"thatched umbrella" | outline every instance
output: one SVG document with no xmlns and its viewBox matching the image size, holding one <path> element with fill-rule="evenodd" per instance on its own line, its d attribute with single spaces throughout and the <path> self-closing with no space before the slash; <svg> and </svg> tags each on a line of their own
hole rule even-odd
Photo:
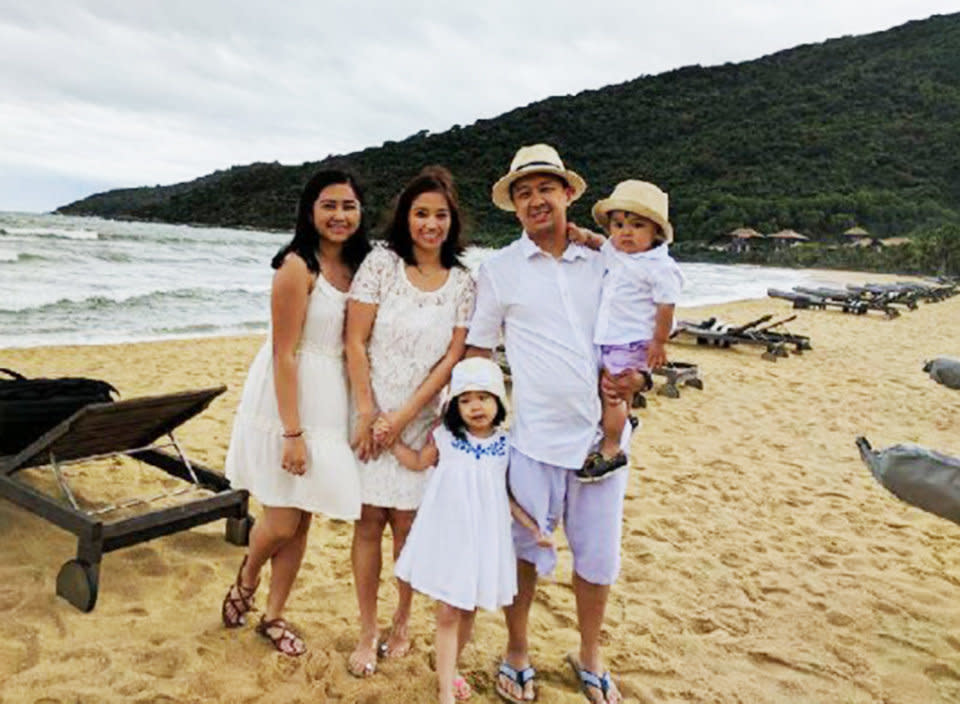
<svg viewBox="0 0 960 704">
<path fill-rule="evenodd" d="M 871 235 L 862 227 L 858 226 L 854 226 L 844 231 L 843 235 L 847 237 L 863 239 L 861 238 L 871 238 Z"/>
<path fill-rule="evenodd" d="M 765 236 L 768 237 L 766 238 L 787 241 L 792 241 L 796 242 L 809 241 L 810 238 L 795 231 L 790 229 L 785 229 L 778 232 Z"/>
<path fill-rule="evenodd" d="M 729 239 L 729 243 L 728 248 L 735 252 L 740 252 L 749 250 L 751 241 L 761 241 L 765 239 L 764 235 L 751 228 L 741 227 L 735 229 L 723 236 Z"/>
<path fill-rule="evenodd" d="M 758 238 L 763 239 L 764 235 L 751 228 L 743 227 L 739 227 L 726 234 L 729 237 L 744 240 Z"/>
</svg>

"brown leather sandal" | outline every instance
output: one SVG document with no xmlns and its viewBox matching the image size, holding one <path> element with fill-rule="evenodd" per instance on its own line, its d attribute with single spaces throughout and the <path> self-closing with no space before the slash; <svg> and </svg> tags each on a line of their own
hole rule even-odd
<svg viewBox="0 0 960 704">
<path fill-rule="evenodd" d="M 242 571 L 248 559 L 245 555 L 240 566 L 235 583 L 231 585 L 222 603 L 221 615 L 224 626 L 228 628 L 236 628 L 246 624 L 246 614 L 254 608 L 253 598 L 259 585 L 259 577 L 254 587 L 247 587 L 242 584 Z"/>
<path fill-rule="evenodd" d="M 256 628 L 256 632 L 271 641 L 275 648 L 283 654 L 292 657 L 297 657 L 306 653 L 306 647 L 301 637 L 283 618 L 277 618 L 269 621 L 262 617 Z"/>
</svg>

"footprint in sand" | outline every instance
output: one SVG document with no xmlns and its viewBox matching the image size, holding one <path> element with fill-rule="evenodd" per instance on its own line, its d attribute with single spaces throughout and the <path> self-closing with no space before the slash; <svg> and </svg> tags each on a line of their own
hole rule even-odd
<svg viewBox="0 0 960 704">
<path fill-rule="evenodd" d="M 155 576 L 165 576 L 169 574 L 171 569 L 168 563 L 155 548 L 147 546 L 134 548 L 126 552 L 125 558 L 136 565 L 136 568 L 140 574 Z"/>
<path fill-rule="evenodd" d="M 136 660 L 138 668 L 145 673 L 158 678 L 171 679 L 181 673 L 187 659 L 181 649 L 174 647 L 167 646 L 165 647 L 156 647 L 148 652 L 138 656 Z"/>
<path fill-rule="evenodd" d="M 25 596 L 22 589 L 18 589 L 8 585 L 4 585 L 0 587 L 0 612 L 9 611 L 13 610 L 23 602 Z"/>
</svg>

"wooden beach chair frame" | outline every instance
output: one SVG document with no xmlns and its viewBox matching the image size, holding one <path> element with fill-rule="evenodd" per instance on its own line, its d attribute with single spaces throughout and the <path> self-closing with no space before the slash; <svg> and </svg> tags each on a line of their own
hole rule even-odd
<svg viewBox="0 0 960 704">
<path fill-rule="evenodd" d="M 803 294 L 796 291 L 786 291 L 770 288 L 767 292 L 768 297 L 784 299 L 791 302 L 794 309 L 818 309 L 837 308 L 846 313 L 858 315 L 865 315 L 869 310 L 866 304 L 858 300 L 848 300 L 840 301 L 809 294 Z"/>
<path fill-rule="evenodd" d="M 665 383 L 659 387 L 656 394 L 674 398 L 680 398 L 680 386 L 688 386 L 702 390 L 704 387 L 698 366 L 694 363 L 675 361 L 655 368 L 645 374 L 647 381 L 645 388 L 634 393 L 631 402 L 631 408 L 646 408 L 647 404 L 645 393 L 654 388 L 653 375 L 666 377 Z"/>
<path fill-rule="evenodd" d="M 248 492 L 232 488 L 224 475 L 187 459 L 172 431 L 205 409 L 226 387 L 217 387 L 85 406 L 14 455 L 0 456 L 0 496 L 78 536 L 77 557 L 63 564 L 56 579 L 56 593 L 84 612 L 92 611 L 97 601 L 101 558 L 106 553 L 226 517 L 226 539 L 233 544 L 246 545 L 253 519 L 248 514 Z M 183 489 L 147 498 L 137 498 L 93 511 L 83 510 L 64 479 L 62 465 L 119 455 L 131 457 L 188 483 Z M 202 494 L 180 504 L 113 521 L 102 518 L 108 512 L 187 492 Z M 49 466 L 63 494 L 63 501 L 37 490 L 15 477 L 21 469 Z M 164 445 L 157 442 L 166 435 L 170 441 Z M 163 451 L 163 447 L 172 447 L 174 452 Z"/>
<path fill-rule="evenodd" d="M 845 289 L 833 289 L 825 287 L 815 288 L 796 286 L 793 291 L 805 295 L 817 296 L 825 300 L 846 304 L 859 304 L 870 310 L 882 311 L 887 318 L 897 318 L 901 313 L 891 305 L 890 295 L 872 295 L 864 296 Z"/>
<path fill-rule="evenodd" d="M 765 348 L 762 358 L 772 362 L 780 358 L 789 356 L 788 346 L 793 346 L 795 354 L 800 354 L 805 350 L 811 349 L 809 337 L 780 332 L 773 332 L 772 328 L 783 325 L 794 317 L 770 323 L 773 314 L 768 314 L 742 325 L 736 326 L 726 326 L 718 329 L 713 327 L 719 322 L 714 317 L 700 322 L 688 321 L 679 321 L 672 336 L 687 335 L 694 337 L 698 345 L 712 345 L 724 348 L 739 344 L 757 345 Z"/>
</svg>

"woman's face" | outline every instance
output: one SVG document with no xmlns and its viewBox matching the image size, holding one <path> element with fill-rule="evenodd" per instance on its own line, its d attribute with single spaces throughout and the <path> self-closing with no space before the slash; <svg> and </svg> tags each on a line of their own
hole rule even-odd
<svg viewBox="0 0 960 704">
<path fill-rule="evenodd" d="M 341 244 L 358 230 L 361 217 L 361 209 L 359 201 L 352 187 L 347 183 L 338 183 L 329 185 L 322 189 L 313 207 L 313 222 L 321 238 L 330 242 Z"/>
<path fill-rule="evenodd" d="M 432 253 L 437 252 L 445 241 L 451 227 L 451 212 L 449 204 L 444 194 L 437 192 L 426 192 L 419 195 L 413 200 L 408 216 L 408 223 L 414 250 Z"/>
</svg>

